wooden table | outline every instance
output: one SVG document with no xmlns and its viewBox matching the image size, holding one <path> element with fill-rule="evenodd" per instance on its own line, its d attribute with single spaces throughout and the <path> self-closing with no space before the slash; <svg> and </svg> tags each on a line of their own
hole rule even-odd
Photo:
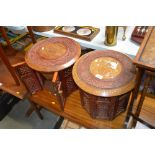
<svg viewBox="0 0 155 155">
<path fill-rule="evenodd" d="M 16 50 L 12 48 L 11 44 L 7 35 L 4 27 L 0 26 L 0 32 L 2 33 L 2 37 L 6 40 L 7 44 L 7 46 L 5 49 L 5 53 L 4 51 L 0 44 L 0 57 L 3 62 L 0 61 L 0 75 L 1 73 L 0 80 L 0 89 L 1 89 L 8 92 L 21 99 L 23 99 L 27 93 L 27 91 L 25 87 L 22 83 L 17 77 L 13 68 L 14 65 L 21 62 L 25 61 L 24 58 L 25 54 L 24 50 L 23 52 L 16 51 Z M 33 43 L 36 43 L 36 40 L 32 31 L 32 27 L 31 26 L 27 26 L 28 31 L 31 37 Z M 6 52 L 7 54 L 9 56 L 6 56 Z"/>
<path fill-rule="evenodd" d="M 83 126 L 87 128 L 91 128 L 98 129 L 98 128 L 103 129 L 105 128 L 110 129 L 110 128 L 115 129 L 122 129 L 123 127 L 127 111 L 126 111 L 122 113 L 112 121 L 96 119 L 91 118 L 89 114 L 87 112 L 81 105 L 79 92 L 78 90 L 74 92 L 67 98 L 66 103 L 64 110 L 65 111 L 62 111 L 60 105 L 57 101 L 56 97 L 52 95 L 49 91 L 45 90 L 41 90 L 43 91 L 38 92 L 30 97 L 29 99 L 34 102 L 42 106 L 48 110 L 55 113 L 56 114 L 66 118 Z M 155 123 L 154 120 L 155 119 L 154 112 L 152 109 L 155 109 L 155 106 L 151 104 L 153 101 L 153 99 L 147 97 L 144 104 L 143 108 L 141 112 L 141 117 L 146 120 L 150 121 L 151 123 Z M 138 103 L 134 104 L 134 109 L 136 109 L 137 104 Z"/>
<path fill-rule="evenodd" d="M 137 110 L 136 111 L 134 116 L 132 112 L 134 102 L 137 97 L 141 83 L 144 72 L 148 71 L 155 72 L 155 39 L 155 27 L 149 27 L 149 30 L 145 37 L 143 42 L 142 43 L 138 52 L 134 60 L 134 64 L 136 65 L 137 69 L 136 85 L 134 90 L 133 93 L 131 100 L 130 106 L 127 113 L 126 122 L 127 123 L 129 119 L 130 114 L 131 115 L 136 118 L 135 119 L 139 117 L 140 111 L 142 107 L 142 101 L 141 98 L 139 103 L 141 106 L 138 106 Z M 132 121 L 134 122 L 130 124 L 132 124 L 131 127 L 135 127 L 136 125 L 136 121 Z M 148 83 L 149 83 L 151 79 L 148 80 L 146 87 L 148 87 Z M 144 95 L 142 92 L 142 94 L 143 99 L 146 93 L 145 91 Z"/>
<path fill-rule="evenodd" d="M 66 104 L 64 111 L 61 111 L 60 105 L 56 102 L 55 96 L 52 96 L 49 91 L 45 90 L 42 90 L 33 95 L 29 98 L 31 101 L 35 102 L 40 105 L 44 105 L 45 108 L 63 117 L 67 118 L 72 121 L 76 122 L 86 127 L 87 128 L 123 128 L 123 125 L 125 120 L 126 112 L 125 112 L 121 114 L 112 121 L 102 120 L 96 119 L 92 119 L 89 115 L 81 106 L 79 92 L 77 91 L 73 92 L 67 99 Z M 0 64 L 0 82 L 2 82 L 5 84 L 2 86 L 0 86 L 0 89 L 2 89 L 16 96 L 22 100 L 25 96 L 26 98 L 27 91 L 24 86 L 21 82 L 21 85 L 17 87 L 14 82 L 9 72 L 5 66 L 1 63 Z M 147 98 L 141 112 L 141 116 L 146 120 L 148 120 L 153 123 L 155 118 L 152 109 L 155 109 L 155 108 L 152 103 L 154 101 L 150 98 Z M 22 62 L 24 57 L 24 53 L 18 53 L 14 56 L 9 56 L 9 59 L 12 65 Z M 122 42 L 123 46 L 128 46 L 125 42 L 119 41 Z M 137 50 L 132 50 L 132 47 L 127 47 L 131 49 L 131 51 L 135 51 Z M 131 34 L 130 32 L 127 37 L 129 38 Z M 102 41 L 96 38 L 94 41 L 99 40 L 97 41 Z M 138 49 L 138 45 L 132 45 L 137 47 L 135 48 Z M 136 104 L 134 104 L 134 108 L 136 108 Z M 103 33 L 100 35 L 102 36 L 105 34 Z M 19 94 L 15 92 L 20 92 L 20 94 Z M 90 44 L 91 46 L 91 42 L 87 43 Z M 87 42 L 85 40 L 85 45 Z"/>
<path fill-rule="evenodd" d="M 49 38 L 41 41 L 37 43 L 27 52 L 25 56 L 25 60 L 28 66 L 33 69 L 44 74 L 47 73 L 52 73 L 54 74 L 52 78 L 53 79 L 47 79 L 53 82 L 49 83 L 50 86 L 51 84 L 51 92 L 56 95 L 58 99 L 62 109 L 63 111 L 64 107 L 66 98 L 75 88 L 73 87 L 76 87 L 74 82 L 72 78 L 72 67 L 73 65 L 80 56 L 81 54 L 81 48 L 79 44 L 75 41 L 66 37 L 56 37 L 52 38 Z"/>
</svg>

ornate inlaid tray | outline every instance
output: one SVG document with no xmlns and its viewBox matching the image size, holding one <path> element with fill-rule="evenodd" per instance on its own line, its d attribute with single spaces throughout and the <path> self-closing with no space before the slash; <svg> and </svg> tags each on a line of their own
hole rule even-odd
<svg viewBox="0 0 155 155">
<path fill-rule="evenodd" d="M 133 64 L 131 59 L 127 56 L 119 52 L 108 50 L 106 51 L 96 51 L 90 52 L 82 56 L 75 64 L 73 68 L 73 77 L 77 85 L 83 90 L 88 93 L 93 95 L 105 97 L 121 95 L 126 93 L 133 89 L 134 85 L 135 75 L 135 68 Z"/>
<path fill-rule="evenodd" d="M 75 41 L 72 39 L 71 39 L 64 37 L 52 37 L 54 38 L 49 38 L 44 40 L 37 43 L 26 53 L 25 60 L 28 65 L 35 70 L 43 72 L 49 72 L 58 71 L 67 68 L 73 64 L 74 64 L 76 60 L 80 57 L 81 52 L 81 48 L 79 44 Z"/>
<path fill-rule="evenodd" d="M 90 41 L 99 33 L 100 29 L 98 28 L 93 27 L 89 26 L 57 26 L 54 30 L 55 33 L 57 33 L 73 37 L 85 40 Z"/>
<path fill-rule="evenodd" d="M 141 46 L 134 60 L 134 62 L 137 66 L 147 69 L 154 71 L 155 71 L 155 27 L 149 27 L 147 34 L 145 36 L 144 41 L 143 41 Z"/>
</svg>

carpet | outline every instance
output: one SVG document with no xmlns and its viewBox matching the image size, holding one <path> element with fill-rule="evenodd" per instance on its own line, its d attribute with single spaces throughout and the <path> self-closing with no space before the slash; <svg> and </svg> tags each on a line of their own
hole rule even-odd
<svg viewBox="0 0 155 155">
<path fill-rule="evenodd" d="M 0 122 L 0 129 L 53 129 L 59 118 L 57 115 L 44 109 L 41 110 L 41 112 L 44 118 L 43 120 L 40 119 L 34 111 L 29 117 L 25 117 L 25 114 L 30 105 L 28 100 L 21 100 L 21 101 L 17 103 L 6 117 L 1 121 Z"/>
</svg>

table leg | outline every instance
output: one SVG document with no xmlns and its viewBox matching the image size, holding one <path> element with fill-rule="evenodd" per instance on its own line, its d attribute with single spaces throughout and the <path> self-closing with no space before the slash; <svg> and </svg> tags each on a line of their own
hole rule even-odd
<svg viewBox="0 0 155 155">
<path fill-rule="evenodd" d="M 58 82 L 59 76 L 58 72 L 54 72 L 54 74 L 52 80 L 53 89 L 57 97 L 59 103 L 62 111 L 64 111 L 64 108 L 65 100 L 61 86 L 61 82 L 62 81 Z"/>
<path fill-rule="evenodd" d="M 54 127 L 54 129 L 60 129 L 61 126 L 63 122 L 64 118 L 65 117 L 60 116 Z"/>
<path fill-rule="evenodd" d="M 27 28 L 31 37 L 33 44 L 35 44 L 37 42 L 35 38 L 34 34 L 32 30 L 32 26 L 27 26 Z"/>
<path fill-rule="evenodd" d="M 4 38 L 7 43 L 8 46 L 11 47 L 12 47 L 7 35 L 5 30 L 4 27 L 2 27 L 1 25 L 0 30 L 2 34 L 3 39 Z"/>
<path fill-rule="evenodd" d="M 152 76 L 148 75 L 146 76 L 148 76 L 145 81 L 144 88 L 141 95 L 140 100 L 135 113 L 135 117 L 139 118 L 137 117 L 139 117 L 142 106 L 147 92 L 147 90 L 152 78 Z M 133 121 L 131 125 L 132 128 L 136 128 L 135 127 L 137 123 L 137 119 L 133 119 Z"/>
<path fill-rule="evenodd" d="M 2 47 L 1 46 L 0 44 L 0 56 L 2 60 L 8 69 L 12 76 L 17 85 L 20 85 L 20 83 L 16 75 L 14 70 L 9 61 L 5 55 L 5 54 Z"/>
<path fill-rule="evenodd" d="M 134 90 L 132 92 L 131 100 L 129 106 L 126 117 L 124 125 L 124 128 L 127 128 L 127 125 L 130 117 L 130 113 L 132 112 L 134 102 L 137 97 L 141 82 L 144 71 L 142 68 L 138 68 L 138 70 L 136 76 L 136 82 Z"/>
<path fill-rule="evenodd" d="M 40 119 L 43 120 L 43 117 L 40 111 L 40 110 L 35 103 L 29 100 L 29 101 L 31 105 L 32 109 L 34 109 Z M 28 113 L 28 112 L 27 111 L 27 113 Z"/>
<path fill-rule="evenodd" d="M 9 39 L 4 28 L 5 27 L 0 26 L 0 30 L 2 34 L 2 36 L 5 40 L 7 43 L 9 49 L 10 49 L 9 53 L 6 54 L 10 55 L 13 55 L 15 53 L 15 49 L 12 48 L 14 47 L 12 47 Z"/>
</svg>

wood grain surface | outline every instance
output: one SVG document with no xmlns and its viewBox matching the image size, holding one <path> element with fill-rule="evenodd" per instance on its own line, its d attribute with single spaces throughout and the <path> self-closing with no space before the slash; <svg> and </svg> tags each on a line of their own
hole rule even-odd
<svg viewBox="0 0 155 155">
<path fill-rule="evenodd" d="M 124 120 L 125 120 L 126 112 L 122 113 L 112 121 L 95 119 L 91 118 L 87 112 L 83 109 L 80 102 L 80 98 L 79 91 L 76 91 L 70 95 L 67 99 L 64 111 L 61 111 L 61 109 L 59 104 L 57 101 L 55 96 L 51 95 L 51 93 L 46 90 L 42 90 L 42 91 L 36 93 L 36 94 L 31 96 L 30 99 L 31 100 L 36 103 L 51 111 L 68 119 L 83 126 L 87 128 L 115 128 L 113 129 L 119 128 L 123 128 Z M 145 99 L 144 104 L 140 117 L 141 117 L 151 123 L 155 124 L 155 107 L 154 100 L 150 99 L 151 98 L 146 97 L 146 101 Z"/>
<path fill-rule="evenodd" d="M 135 63 L 137 67 L 140 67 L 151 71 L 155 71 L 155 46 L 154 42 L 155 34 L 155 28 L 153 27 L 149 27 L 148 32 L 145 36 L 145 37 L 141 45 L 135 58 L 134 59 L 134 65 Z"/>
</svg>

